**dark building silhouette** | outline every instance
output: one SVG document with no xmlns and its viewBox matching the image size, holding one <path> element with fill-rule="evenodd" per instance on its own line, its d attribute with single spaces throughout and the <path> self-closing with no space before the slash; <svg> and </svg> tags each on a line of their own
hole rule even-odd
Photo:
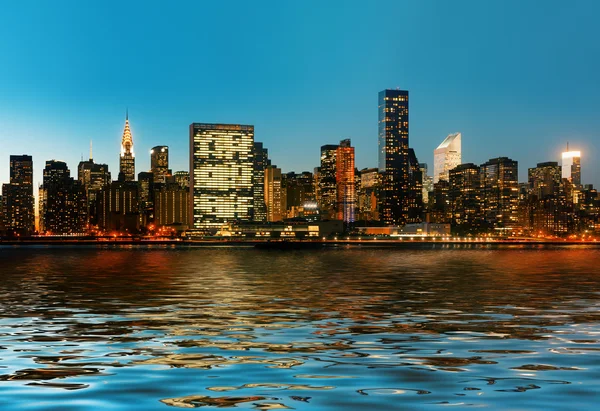
<svg viewBox="0 0 600 411">
<path fill-rule="evenodd" d="M 409 175 L 410 171 L 409 156 L 409 95 L 407 90 L 384 90 L 379 93 L 378 110 L 378 134 L 379 156 L 379 171 L 383 174 L 382 185 L 382 220 L 388 224 L 405 224 L 410 220 L 409 213 L 410 195 L 409 190 Z"/>
<path fill-rule="evenodd" d="M 10 155 L 10 178 L 9 183 L 3 184 L 2 188 L 4 223 L 4 229 L 6 234 L 10 236 L 27 236 L 33 234 L 35 230 L 35 220 L 33 188 L 33 164 L 32 157 L 28 155 Z"/>
<path fill-rule="evenodd" d="M 253 172 L 253 193 L 254 199 L 253 220 L 259 222 L 263 222 L 267 221 L 267 210 L 265 200 L 264 180 L 265 170 L 271 163 L 268 157 L 268 149 L 263 147 L 263 143 L 259 142 L 254 142 L 253 151 L 254 149 Z"/>
<path fill-rule="evenodd" d="M 88 226 L 88 204 L 84 185 L 78 180 L 73 179 L 65 162 L 53 160 L 48 160 L 45 165 L 43 173 L 43 184 L 40 188 L 39 204 L 40 232 L 56 235 L 79 234 L 86 233 Z"/>
<path fill-rule="evenodd" d="M 336 156 L 338 145 L 322 145 L 320 151 L 320 158 L 319 177 L 318 181 L 319 187 L 319 192 L 318 203 L 323 219 L 335 219 L 337 210 L 337 191 L 336 168 Z"/>
</svg>

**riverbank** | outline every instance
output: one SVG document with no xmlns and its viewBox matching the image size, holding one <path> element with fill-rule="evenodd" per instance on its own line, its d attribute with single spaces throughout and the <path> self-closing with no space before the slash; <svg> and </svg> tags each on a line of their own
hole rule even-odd
<svg viewBox="0 0 600 411">
<path fill-rule="evenodd" d="M 285 240 L 243 239 L 163 239 L 151 240 L 123 238 L 109 239 L 55 239 L 33 238 L 35 239 L 0 240 L 0 246 L 60 246 L 88 246 L 104 247 L 125 246 L 148 247 L 200 247 L 204 246 L 213 247 L 217 246 L 238 247 L 254 247 L 262 249 L 313 249 L 342 247 L 358 247 L 399 248 L 453 246 L 568 246 L 583 245 L 600 247 L 600 242 L 594 241 L 515 239 L 454 238 L 454 239 L 413 238 L 391 239 L 387 238 L 315 240 Z"/>
</svg>

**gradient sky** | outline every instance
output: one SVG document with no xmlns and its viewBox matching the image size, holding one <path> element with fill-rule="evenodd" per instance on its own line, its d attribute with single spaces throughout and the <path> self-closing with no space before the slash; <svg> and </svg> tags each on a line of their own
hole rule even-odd
<svg viewBox="0 0 600 411">
<path fill-rule="evenodd" d="M 597 22 L 600 2 L 594 1 L 257 1 L 170 1 L 22 1 L 4 2 L 0 16 L 0 182 L 8 182 L 9 154 L 33 154 L 36 183 L 40 183 L 44 161 L 55 158 L 67 162 L 74 176 L 81 157 L 88 158 L 89 140 L 93 140 L 95 161 L 109 164 L 113 177 L 117 177 L 120 139 L 128 106 L 136 156 L 136 173 L 149 170 L 149 149 L 158 144 L 170 145 L 172 170 L 188 170 L 188 126 L 192 121 L 255 124 L 255 139 L 265 144 L 273 161 L 285 171 L 312 170 L 319 162 L 319 147 L 350 137 L 357 152 L 357 168 L 377 166 L 377 94 L 381 89 L 398 87 L 410 91 L 410 143 L 420 160 L 432 166 L 433 150 L 450 132 L 463 132 L 463 162 L 482 163 L 492 157 L 507 156 L 519 161 L 520 180 L 526 181 L 527 168 L 544 161 L 557 161 L 568 140 L 572 149 L 582 149 L 582 182 L 600 185 L 600 101 L 600 33 Z"/>
</svg>

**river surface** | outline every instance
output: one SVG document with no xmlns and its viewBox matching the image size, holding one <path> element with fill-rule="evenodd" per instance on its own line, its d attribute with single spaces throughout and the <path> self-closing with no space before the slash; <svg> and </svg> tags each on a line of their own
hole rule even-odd
<svg viewBox="0 0 600 411">
<path fill-rule="evenodd" d="M 250 248 L 90 248 L 0 247 L 0 410 L 173 410 L 179 408 L 225 409 L 366 410 L 436 410 L 448 407 L 511 410 L 595 409 L 600 400 L 600 249 L 591 247 L 544 248 L 439 246 L 430 250 L 345 248 L 290 252 L 257 250 Z"/>
</svg>

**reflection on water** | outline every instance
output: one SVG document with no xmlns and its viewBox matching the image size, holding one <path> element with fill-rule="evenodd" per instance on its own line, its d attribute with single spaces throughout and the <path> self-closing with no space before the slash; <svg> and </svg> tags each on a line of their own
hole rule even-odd
<svg viewBox="0 0 600 411">
<path fill-rule="evenodd" d="M 362 249 L 358 248 L 317 251 L 279 252 L 229 248 L 115 248 L 0 248 L 0 410 L 36 410 L 127 409 L 162 410 L 200 407 L 209 408 L 326 410 L 331 409 L 435 409 L 447 405 L 500 408 L 591 409 L 597 397 L 597 377 L 600 372 L 600 249 L 583 247 L 470 249 L 458 247 L 428 250 Z"/>
</svg>

